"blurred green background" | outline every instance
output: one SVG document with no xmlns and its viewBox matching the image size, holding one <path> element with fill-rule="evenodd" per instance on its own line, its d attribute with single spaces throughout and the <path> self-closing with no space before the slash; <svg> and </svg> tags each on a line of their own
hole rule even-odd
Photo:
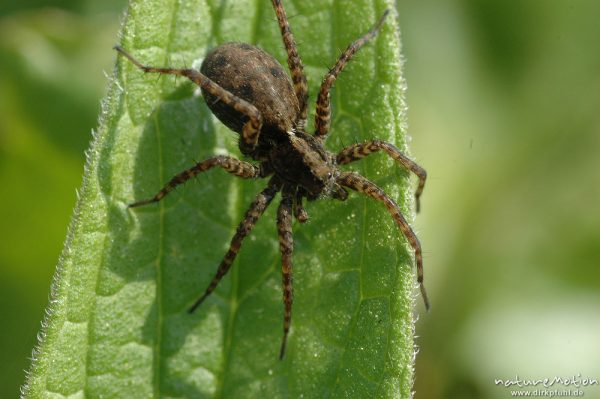
<svg viewBox="0 0 600 399">
<path fill-rule="evenodd" d="M 398 0 L 406 67 L 412 155 L 428 170 L 429 178 L 416 226 L 425 250 L 426 283 L 434 308 L 426 314 L 418 301 L 416 398 L 509 398 L 509 389 L 494 385 L 494 379 L 577 376 L 600 379 L 600 117 L 600 2 L 580 0 L 438 1 Z M 81 181 L 86 151 L 115 56 L 112 49 L 126 0 L 1 1 L 0 8 L 0 276 L 0 397 L 17 397 L 48 299 L 49 287 Z M 600 397 L 600 387 L 582 388 L 587 397 Z"/>
</svg>

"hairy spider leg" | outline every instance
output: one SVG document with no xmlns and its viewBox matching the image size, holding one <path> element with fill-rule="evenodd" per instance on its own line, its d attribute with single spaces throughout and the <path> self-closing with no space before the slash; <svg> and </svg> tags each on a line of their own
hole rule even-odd
<svg viewBox="0 0 600 399">
<path fill-rule="evenodd" d="M 172 178 L 154 197 L 136 202 L 129 205 L 128 207 L 133 208 L 160 201 L 163 198 L 176 187 L 193 178 L 200 173 L 217 166 L 222 168 L 229 173 L 239 177 L 249 179 L 259 177 L 264 177 L 264 173 L 261 167 L 242 161 L 230 156 L 220 155 L 205 160 L 198 163 L 192 167 L 181 172 Z"/>
<path fill-rule="evenodd" d="M 293 35 L 291 31 L 285 10 L 280 0 L 271 0 L 276 13 L 282 37 L 288 56 L 288 64 L 292 77 L 295 93 L 300 107 L 299 122 L 302 128 L 306 125 L 308 98 L 308 88 L 307 79 L 303 69 L 302 61 L 298 53 L 296 43 Z"/>
<path fill-rule="evenodd" d="M 282 259 L 282 278 L 284 311 L 284 315 L 283 334 L 279 358 L 283 359 L 285 352 L 288 335 L 291 323 L 291 317 L 293 297 L 292 268 L 293 269 L 292 259 L 293 247 L 292 224 L 292 209 L 294 196 L 296 188 L 289 185 L 284 185 L 282 192 L 282 199 L 278 209 L 277 218 L 277 226 L 280 250 Z"/>
<path fill-rule="evenodd" d="M 363 143 L 358 143 L 344 148 L 338 153 L 336 158 L 338 165 L 344 165 L 361 159 L 375 152 L 383 150 L 403 167 L 416 175 L 419 179 L 419 184 L 415 192 L 416 206 L 417 213 L 420 211 L 420 198 L 424 188 L 427 176 L 426 170 L 404 155 L 398 148 L 391 144 L 380 140 L 371 140 Z"/>
<path fill-rule="evenodd" d="M 269 182 L 268 186 L 260 193 L 257 196 L 246 212 L 244 218 L 240 223 L 235 234 L 232 239 L 228 250 L 220 264 L 216 273 L 203 295 L 195 301 L 188 311 L 190 313 L 194 312 L 199 305 L 213 292 L 223 277 L 228 272 L 238 253 L 245 238 L 251 231 L 260 217 L 264 212 L 273 199 L 276 194 L 281 188 L 281 184 L 277 177 L 273 177 Z"/>
<path fill-rule="evenodd" d="M 241 143 L 244 151 L 252 152 L 256 147 L 262 124 L 262 116 L 256 107 L 248 102 L 236 96 L 227 90 L 223 88 L 195 69 L 179 69 L 167 67 L 154 67 L 144 65 L 127 52 L 121 46 L 115 46 L 114 49 L 124 56 L 137 67 L 146 73 L 170 74 L 187 78 L 227 105 L 232 107 L 238 112 L 248 117 L 248 121 L 243 126 L 241 138 Z"/>
<path fill-rule="evenodd" d="M 419 284 L 421 293 L 426 309 L 429 310 L 430 306 L 429 300 L 423 282 L 423 262 L 421 246 L 417 237 L 403 216 L 398 205 L 379 187 L 364 177 L 354 172 L 344 172 L 337 179 L 338 183 L 344 186 L 366 195 L 376 200 L 383 202 L 400 229 L 410 244 L 414 251 L 417 271 L 417 280 Z"/>
<path fill-rule="evenodd" d="M 324 77 L 321 86 L 318 97 L 315 118 L 315 137 L 324 138 L 329 131 L 331 119 L 330 96 L 330 91 L 336 79 L 356 52 L 371 39 L 377 35 L 390 11 L 386 10 L 380 19 L 371 30 L 348 46 L 340 56 L 336 63 Z"/>
</svg>

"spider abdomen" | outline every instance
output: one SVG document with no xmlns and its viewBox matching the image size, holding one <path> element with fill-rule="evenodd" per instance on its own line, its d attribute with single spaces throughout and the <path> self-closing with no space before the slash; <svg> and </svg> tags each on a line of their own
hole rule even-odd
<svg viewBox="0 0 600 399">
<path fill-rule="evenodd" d="M 201 72 L 214 82 L 236 96 L 255 106 L 262 116 L 263 124 L 261 131 L 261 141 L 282 139 L 278 135 L 292 130 L 299 114 L 299 105 L 290 78 L 276 59 L 264 51 L 254 46 L 243 43 L 226 43 L 213 49 L 208 53 L 201 66 Z M 248 118 L 202 88 L 202 93 L 208 106 L 218 119 L 235 132 L 241 133 L 244 124 Z"/>
</svg>

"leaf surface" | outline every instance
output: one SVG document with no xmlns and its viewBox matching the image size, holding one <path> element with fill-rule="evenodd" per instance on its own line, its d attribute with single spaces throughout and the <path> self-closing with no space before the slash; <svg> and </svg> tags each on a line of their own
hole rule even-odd
<svg viewBox="0 0 600 399">
<path fill-rule="evenodd" d="M 413 375 L 413 268 L 408 246 L 383 206 L 352 192 L 346 203 L 327 199 L 306 204 L 311 218 L 306 225 L 294 224 L 294 302 L 292 328 L 284 361 L 278 360 L 283 308 L 275 215 L 277 198 L 247 239 L 233 267 L 216 290 L 192 316 L 185 311 L 209 283 L 247 206 L 267 182 L 239 180 L 218 169 L 205 173 L 156 204 L 132 210 L 126 204 L 151 196 L 176 173 L 211 155 L 226 153 L 240 157 L 236 136 L 213 118 L 192 84 L 184 80 L 145 74 L 123 59 L 119 59 L 99 127 L 89 152 L 84 182 L 55 279 L 47 323 L 25 390 L 25 397 L 124 397 L 253 398 L 257 397 L 322 398 L 410 397 Z M 256 44 L 274 54 L 286 66 L 285 53 L 274 14 L 268 1 L 137 1 L 132 1 L 123 25 L 122 46 L 147 65 L 196 66 L 207 49 L 230 40 Z M 340 77 L 332 93 L 333 123 L 327 146 L 332 152 L 355 142 L 375 138 L 387 140 L 406 150 L 404 89 L 398 29 L 393 11 L 378 38 L 362 49 Z M 392 8 L 393 1 L 306 1 L 284 2 L 309 78 L 312 105 L 321 79 L 343 48 L 367 31 L 387 8 Z M 408 216 L 412 194 L 406 173 L 380 153 L 349 167 L 373 179 L 400 203 Z"/>
</svg>

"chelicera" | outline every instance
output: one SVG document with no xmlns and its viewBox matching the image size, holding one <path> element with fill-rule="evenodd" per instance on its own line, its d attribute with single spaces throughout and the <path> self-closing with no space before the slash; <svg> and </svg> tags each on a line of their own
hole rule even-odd
<svg viewBox="0 0 600 399">
<path fill-rule="evenodd" d="M 145 66 L 119 46 L 114 48 L 144 72 L 176 75 L 186 77 L 199 86 L 208 106 L 221 122 L 239 134 L 239 147 L 242 154 L 253 159 L 257 164 L 247 162 L 225 155 L 211 157 L 176 175 L 154 197 L 129 204 L 132 208 L 160 201 L 177 186 L 214 167 L 219 167 L 231 174 L 246 179 L 269 178 L 266 188 L 258 194 L 246 212 L 214 277 L 204 293 L 189 309 L 190 314 L 212 293 L 230 268 L 244 240 L 278 192 L 282 192 L 277 214 L 277 226 L 282 263 L 283 298 L 284 305 L 283 332 L 279 358 L 283 358 L 291 322 L 292 302 L 292 255 L 293 249 L 292 222 L 293 216 L 301 223 L 307 222 L 308 215 L 303 205 L 304 198 L 310 201 L 325 197 L 346 201 L 349 188 L 383 203 L 414 250 L 418 282 L 427 309 L 429 304 L 423 284 L 422 250 L 419 241 L 402 214 L 398 205 L 381 188 L 357 173 L 342 171 L 339 167 L 361 159 L 375 152 L 384 151 L 401 166 L 417 175 L 420 180 L 415 194 L 417 210 L 426 179 L 426 171 L 390 144 L 376 139 L 349 146 L 334 154 L 325 149 L 324 144 L 330 129 L 330 90 L 347 63 L 362 46 L 377 35 L 389 13 L 387 10 L 372 29 L 347 47 L 323 79 L 317 99 L 314 134 L 308 134 L 305 130 L 307 115 L 308 89 L 302 63 L 281 0 L 272 0 L 288 58 L 291 80 L 275 58 L 257 47 L 242 43 L 228 43 L 217 47 L 208 53 L 199 70 Z"/>
</svg>

